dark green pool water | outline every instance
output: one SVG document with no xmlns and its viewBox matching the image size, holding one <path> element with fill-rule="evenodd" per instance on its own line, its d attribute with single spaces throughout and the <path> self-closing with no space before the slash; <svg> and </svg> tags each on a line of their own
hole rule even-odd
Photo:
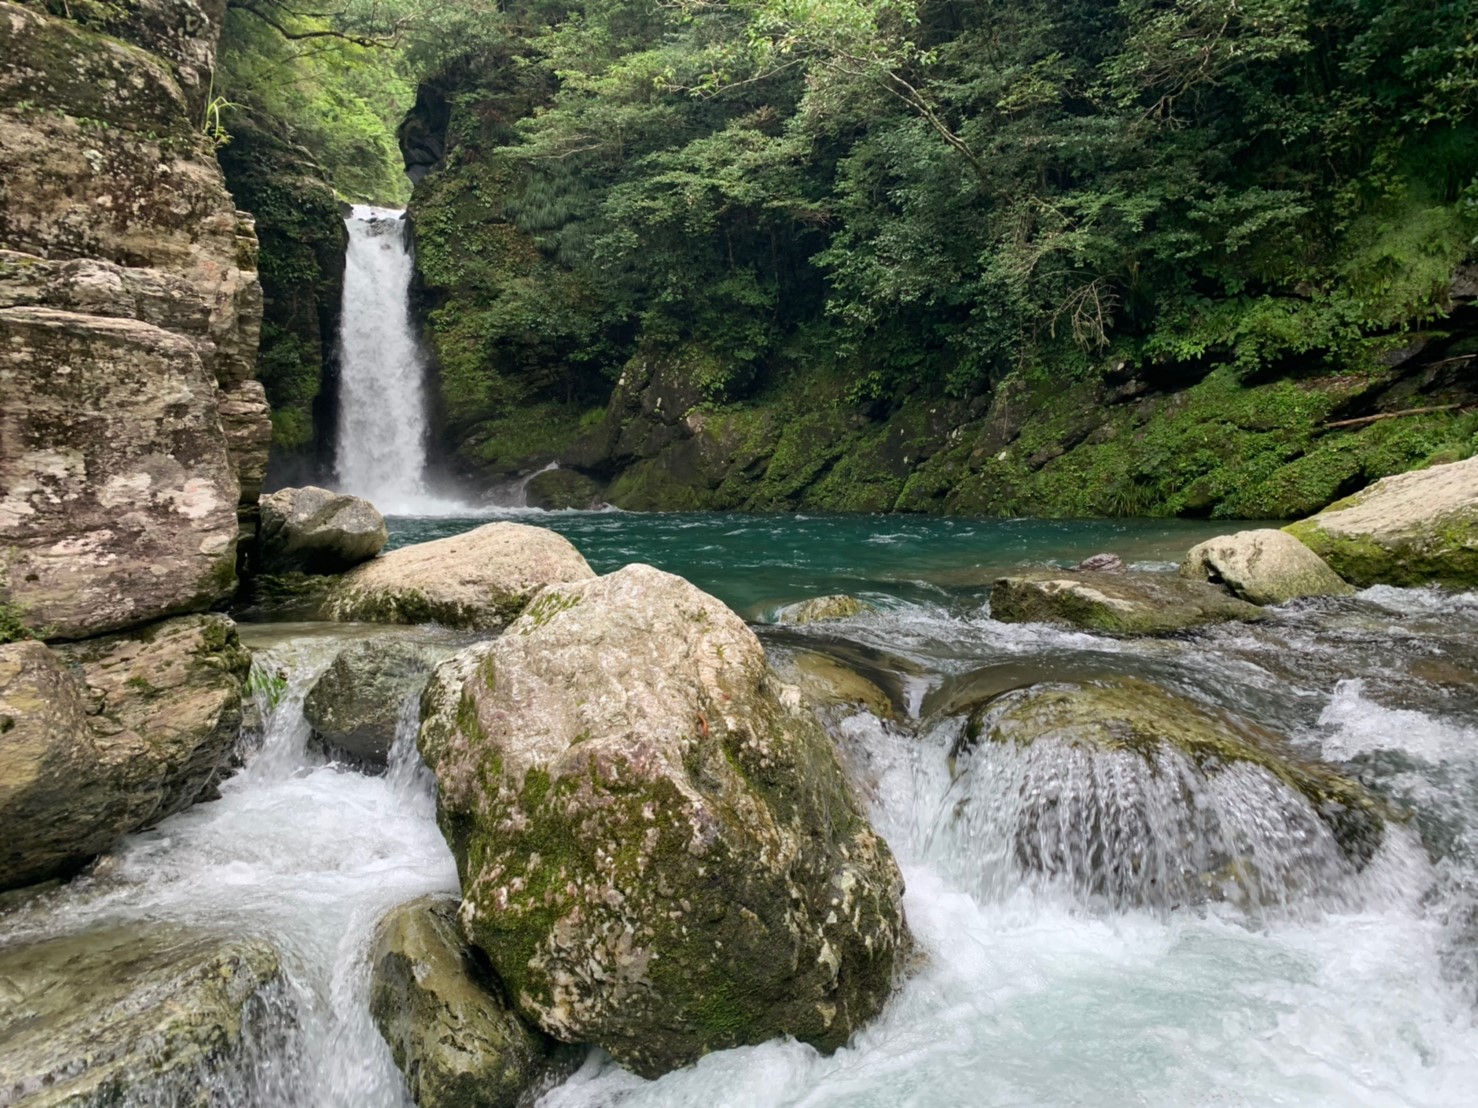
<svg viewBox="0 0 1478 1108">
<path fill-rule="evenodd" d="M 882 601 L 977 602 L 997 575 L 1022 567 L 1072 565 L 1095 552 L 1110 551 L 1144 567 L 1171 568 L 1193 544 L 1256 524 L 1167 520 L 1077 520 L 989 519 L 845 515 L 745 515 L 726 513 L 516 512 L 489 517 L 439 518 L 399 517 L 390 519 L 390 548 L 451 536 L 498 518 L 551 528 L 568 538 L 600 574 L 633 562 L 645 562 L 687 578 L 749 618 L 759 618 L 782 604 L 839 591 Z"/>
</svg>

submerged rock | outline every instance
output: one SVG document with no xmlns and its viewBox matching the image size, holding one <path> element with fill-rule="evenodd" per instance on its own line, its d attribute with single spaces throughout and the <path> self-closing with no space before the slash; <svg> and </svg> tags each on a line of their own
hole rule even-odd
<svg viewBox="0 0 1478 1108">
<path fill-rule="evenodd" d="M 323 743 L 370 767 L 385 767 L 396 733 L 404 702 L 411 697 L 419 698 L 434 667 L 452 652 L 449 647 L 391 638 L 370 640 L 346 646 L 313 685 L 303 703 L 304 716 Z"/>
<path fill-rule="evenodd" d="M 814 652 L 800 652 L 780 664 L 780 672 L 786 680 L 797 686 L 808 701 L 821 707 L 862 708 L 881 719 L 890 720 L 896 716 L 892 700 L 877 684 L 840 661 L 828 655 Z"/>
<path fill-rule="evenodd" d="M 0 888 L 30 883 L 77 867 L 122 836 L 190 806 L 224 769 L 241 727 L 242 684 L 250 661 L 228 618 L 212 615 L 169 620 L 137 633 L 110 636 L 52 649 L 31 641 L 0 648 Z"/>
<path fill-rule="evenodd" d="M 875 610 L 870 604 L 848 595 L 838 594 L 814 598 L 786 606 L 779 611 L 777 619 L 782 624 L 801 625 L 818 622 L 844 619 Z"/>
<path fill-rule="evenodd" d="M 657 1076 L 713 1050 L 789 1035 L 833 1051 L 882 1008 L 909 943 L 900 903 L 902 881 L 887 847 L 860 813 L 829 741 L 796 692 L 775 682 L 755 634 L 728 608 L 681 579 L 640 564 L 606 577 L 546 588 L 502 637 L 442 665 L 425 694 L 420 749 L 438 779 L 438 818 L 459 865 L 464 930 L 487 955 L 523 1014 L 562 1041 L 598 1043 L 641 1075 Z"/>
<path fill-rule="evenodd" d="M 200 931 L 159 924 L 129 924 L 0 949 L 0 1027 L 5 1029 L 4 1049 L 0 1049 L 0 1102 L 15 1108 L 82 1108 L 97 1105 L 190 1105 L 240 1102 L 224 1095 L 217 1100 L 206 1093 L 207 1083 L 218 1095 L 231 1086 L 230 1074 L 245 1072 L 254 1056 L 269 1052 L 271 994 L 279 979 L 278 957 L 271 947 L 257 940 L 230 939 Z"/>
<path fill-rule="evenodd" d="M 1331 505 L 1315 516 L 1286 526 L 1285 530 L 1320 556 L 1345 580 L 1362 587 L 1378 584 L 1409 586 L 1433 583 L 1459 588 L 1478 587 L 1478 462 L 1478 457 L 1385 478 L 1359 493 Z"/>
<path fill-rule="evenodd" d="M 1060 624 L 1084 630 L 1120 634 L 1167 634 L 1215 622 L 1262 619 L 1260 609 L 1207 583 L 1160 573 L 1081 571 L 1060 572 L 1040 571 L 1003 578 L 995 582 L 990 599 L 991 617 L 1004 622 L 1038 622 Z"/>
<path fill-rule="evenodd" d="M 504 999 L 499 984 L 460 932 L 455 898 L 424 897 L 395 908 L 378 924 L 372 949 L 371 1014 L 399 1069 L 405 1074 L 412 1099 L 421 1108 L 515 1108 L 548 1070 L 552 1042 L 521 1019 Z"/>
<path fill-rule="evenodd" d="M 294 572 L 314 574 L 339 574 L 378 555 L 389 539 L 383 516 L 366 500 L 313 486 L 278 490 L 261 498 L 258 561 L 259 571 L 275 574 Z"/>
<path fill-rule="evenodd" d="M 1242 600 L 1261 605 L 1276 605 L 1304 596 L 1337 596 L 1354 594 L 1354 588 L 1344 581 L 1316 554 L 1289 533 L 1273 529 L 1257 529 L 1220 537 L 1200 544 L 1189 551 L 1180 568 L 1181 575 L 1190 579 L 1223 584 Z"/>
<path fill-rule="evenodd" d="M 971 773 L 993 781 L 994 793 L 975 797 L 991 813 L 982 819 L 1007 819 L 998 840 L 1014 841 L 1016 860 L 1026 869 L 1067 879 L 1085 890 L 1122 900 L 1170 905 L 1211 895 L 1243 896 L 1261 903 L 1280 900 L 1301 884 L 1314 885 L 1349 874 L 1371 860 L 1385 833 L 1386 808 L 1360 785 L 1326 765 L 1301 759 L 1281 737 L 1230 713 L 1216 712 L 1139 679 L 1123 678 L 1069 684 L 1047 683 L 1007 692 L 970 714 L 956 749 Z"/>
<path fill-rule="evenodd" d="M 449 627 L 499 631 L 519 615 L 537 591 L 546 585 L 583 580 L 594 576 L 584 558 L 565 538 L 548 529 L 498 521 L 454 537 L 403 547 L 349 572 L 335 585 L 324 606 L 326 617 L 337 620 L 400 623 L 438 622 Z"/>
</svg>

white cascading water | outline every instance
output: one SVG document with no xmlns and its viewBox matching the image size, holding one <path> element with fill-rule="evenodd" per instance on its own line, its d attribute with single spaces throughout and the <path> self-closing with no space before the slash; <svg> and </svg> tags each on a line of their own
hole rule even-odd
<svg viewBox="0 0 1478 1108">
<path fill-rule="evenodd" d="M 434 515 L 457 509 L 460 505 L 435 497 L 426 487 L 428 421 L 425 388 L 426 365 L 410 318 L 409 291 L 414 265 L 403 211 L 356 205 L 346 220 L 349 238 L 343 289 L 340 343 L 339 409 L 335 470 L 340 490 L 369 500 L 385 515 Z"/>
</svg>

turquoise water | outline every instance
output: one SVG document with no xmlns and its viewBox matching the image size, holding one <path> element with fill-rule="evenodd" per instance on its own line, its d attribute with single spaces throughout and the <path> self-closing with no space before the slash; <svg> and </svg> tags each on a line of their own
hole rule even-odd
<svg viewBox="0 0 1478 1108">
<path fill-rule="evenodd" d="M 978 603 L 996 575 L 1024 566 L 1071 565 L 1101 551 L 1117 552 L 1128 561 L 1164 569 L 1177 563 L 1189 547 L 1210 537 L 1257 525 L 1169 520 L 1104 520 L 1070 521 L 843 515 L 743 515 L 726 513 L 510 512 L 497 517 L 549 528 L 569 538 L 599 574 L 642 561 L 686 578 L 753 620 L 794 600 L 840 592 L 877 600 Z M 390 517 L 390 548 L 450 536 L 488 522 L 488 516 L 456 518 Z"/>
</svg>

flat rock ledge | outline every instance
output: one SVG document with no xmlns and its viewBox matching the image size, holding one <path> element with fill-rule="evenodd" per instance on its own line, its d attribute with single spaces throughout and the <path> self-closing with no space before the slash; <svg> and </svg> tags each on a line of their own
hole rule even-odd
<svg viewBox="0 0 1478 1108">
<path fill-rule="evenodd" d="M 1048 623 L 1087 631 L 1125 635 L 1170 634 L 1204 625 L 1230 621 L 1253 621 L 1263 618 L 1259 608 L 1208 583 L 1162 573 L 1078 571 L 1041 571 L 1002 578 L 994 584 L 990 600 L 992 618 L 1009 623 Z"/>
<path fill-rule="evenodd" d="M 1434 584 L 1466 589 L 1478 587 L 1478 462 L 1478 457 L 1385 478 L 1366 489 L 1284 529 L 1326 561 L 1340 577 L 1360 588 L 1380 584 L 1407 586 Z"/>
<path fill-rule="evenodd" d="M 400 548 L 348 572 L 332 587 L 321 613 L 330 620 L 411 624 L 432 622 L 458 629 L 500 631 L 515 619 L 538 591 L 547 585 L 586 580 L 595 575 L 577 549 L 559 534 L 544 528 L 498 521 L 450 538 Z"/>
<path fill-rule="evenodd" d="M 280 1017 L 274 993 L 281 988 L 278 956 L 270 946 L 257 940 L 233 939 L 178 926 L 142 923 L 121 925 L 0 949 L 0 1029 L 4 1029 L 4 1047 L 0 1051 L 0 1102 L 12 1108 L 91 1108 L 98 1105 L 202 1105 L 207 1084 L 214 1091 L 209 1103 L 241 1103 L 253 1055 L 270 1049 L 272 1021 Z"/>
</svg>

